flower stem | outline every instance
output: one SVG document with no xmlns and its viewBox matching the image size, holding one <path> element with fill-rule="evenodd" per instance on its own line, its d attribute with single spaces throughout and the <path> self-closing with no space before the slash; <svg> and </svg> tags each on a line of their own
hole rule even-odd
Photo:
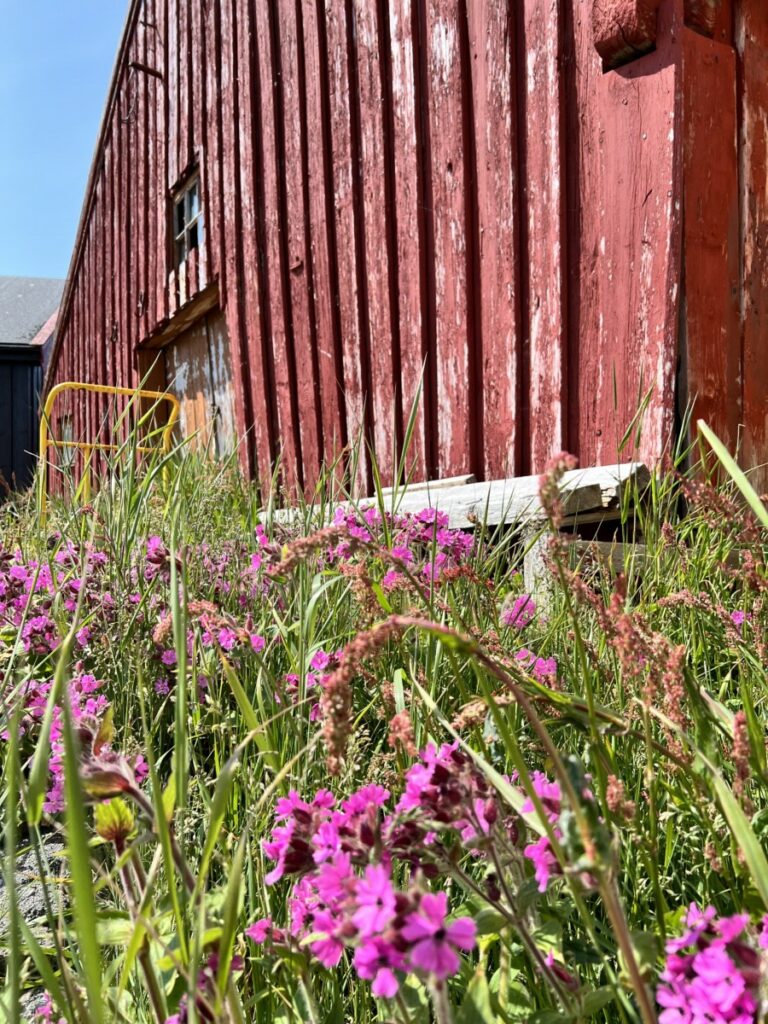
<svg viewBox="0 0 768 1024">
<path fill-rule="evenodd" d="M 453 1017 L 447 994 L 447 988 L 444 982 L 436 981 L 429 987 L 433 1005 L 435 1020 L 435 1024 L 452 1024 Z"/>
</svg>

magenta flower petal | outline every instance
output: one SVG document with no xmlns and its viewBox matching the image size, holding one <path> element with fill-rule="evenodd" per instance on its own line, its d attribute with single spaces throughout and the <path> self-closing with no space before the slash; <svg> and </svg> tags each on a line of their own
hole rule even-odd
<svg viewBox="0 0 768 1024">
<path fill-rule="evenodd" d="M 398 980 L 392 970 L 388 968 L 382 968 L 377 973 L 372 983 L 371 990 L 374 995 L 380 998 L 393 998 L 397 993 L 399 986 Z"/>
<path fill-rule="evenodd" d="M 457 953 L 446 943 L 439 940 L 430 938 L 417 943 L 411 951 L 410 958 L 412 965 L 428 973 L 432 974 L 439 979 L 443 979 L 455 973 L 459 969 L 460 963 Z"/>
<path fill-rule="evenodd" d="M 453 945 L 463 950 L 468 951 L 472 950 L 475 946 L 477 929 L 475 922 L 470 918 L 464 917 L 456 920 L 450 924 L 446 930 L 446 939 Z"/>
</svg>

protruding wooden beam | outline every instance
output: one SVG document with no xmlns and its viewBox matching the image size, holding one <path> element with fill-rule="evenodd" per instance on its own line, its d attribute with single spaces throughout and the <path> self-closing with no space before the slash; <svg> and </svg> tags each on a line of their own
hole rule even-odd
<svg viewBox="0 0 768 1024">
<path fill-rule="evenodd" d="M 717 12 L 720 5 L 720 0 L 685 0 L 684 7 L 684 19 L 685 25 L 710 38 L 714 36 Z"/>
<path fill-rule="evenodd" d="M 661 0 L 593 0 L 592 22 L 595 47 L 602 58 L 605 70 L 613 69 L 629 62 L 654 49 L 657 35 L 657 11 Z"/>
</svg>

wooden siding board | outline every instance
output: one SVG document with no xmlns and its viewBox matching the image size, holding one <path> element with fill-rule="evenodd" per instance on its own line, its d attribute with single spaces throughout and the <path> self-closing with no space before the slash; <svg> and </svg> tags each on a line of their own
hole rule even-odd
<svg viewBox="0 0 768 1024">
<path fill-rule="evenodd" d="M 426 7 L 426 58 L 429 71 L 429 117 L 431 160 L 431 195 L 434 212 L 435 349 L 438 427 L 438 474 L 443 477 L 471 471 L 471 436 L 470 369 L 468 303 L 465 168 L 466 157 L 463 130 L 463 77 L 469 70 L 462 67 L 459 20 L 462 12 L 459 0 L 428 0 Z"/>
<path fill-rule="evenodd" d="M 115 350 L 115 336 L 117 328 L 117 297 L 119 293 L 118 275 L 119 265 L 117 255 L 117 206 L 115 194 L 116 164 L 117 160 L 115 139 L 112 135 L 106 152 L 105 171 L 108 187 L 108 206 L 105 212 L 106 228 L 106 244 L 108 251 L 105 260 L 105 265 L 108 270 L 108 278 L 109 286 L 108 293 L 109 309 L 106 340 L 106 361 L 108 369 L 107 383 L 116 385 L 117 375 L 117 354 Z"/>
<path fill-rule="evenodd" d="M 119 306 L 119 330 L 116 345 L 118 360 L 118 368 L 117 381 L 120 386 L 127 386 L 128 381 L 127 366 L 127 353 L 130 345 L 128 291 L 126 286 L 130 276 L 129 251 L 128 242 L 130 230 L 128 192 L 130 149 L 128 129 L 122 115 L 125 99 L 123 88 L 115 114 L 119 159 L 117 170 L 116 195 L 116 208 L 119 220 L 117 231 L 119 251 L 119 269 L 117 294 Z"/>
<path fill-rule="evenodd" d="M 562 63 L 564 36 L 563 3 L 549 0 L 524 0 L 525 67 L 518 70 L 525 82 L 527 121 L 526 155 L 528 267 L 527 373 L 522 386 L 528 390 L 528 427 L 529 449 L 523 463 L 538 472 L 551 456 L 562 449 L 565 443 L 564 389 L 566 376 L 565 233 L 564 218 L 566 155 L 563 133 L 564 104 Z"/>
<path fill-rule="evenodd" d="M 257 43 L 255 25 L 251 18 L 249 0 L 237 0 L 238 32 L 238 65 L 241 70 L 241 81 L 249 86 L 240 92 L 240 156 L 239 165 L 242 225 L 243 262 L 241 289 L 243 297 L 243 327 L 250 355 L 251 366 L 250 383 L 257 474 L 263 487 L 268 488 L 276 440 L 272 436 L 274 412 L 272 408 L 273 392 L 271 361 L 272 355 L 261 315 L 262 293 L 260 235 L 257 206 L 260 129 L 259 125 L 258 92 L 253 87 L 256 80 L 253 70 L 257 65 Z M 241 436 L 245 425 L 236 431 Z"/>
<path fill-rule="evenodd" d="M 278 100 L 279 83 L 275 75 L 279 55 L 273 35 L 273 22 L 277 14 L 273 4 L 256 2 L 256 29 L 258 36 L 258 62 L 261 134 L 263 159 L 263 226 L 265 249 L 263 254 L 265 287 L 262 301 L 268 306 L 277 415 L 279 452 L 284 482 L 289 491 L 295 491 L 299 483 L 300 442 L 294 415 L 295 371 L 289 331 L 289 316 L 283 284 L 283 240 L 286 227 L 283 220 L 281 195 L 283 168 L 279 143 L 281 111 Z"/>
<path fill-rule="evenodd" d="M 741 90 L 739 116 L 739 142 L 740 150 L 742 305 L 741 311 L 743 362 L 743 462 L 746 467 L 762 466 L 755 475 L 755 483 L 762 492 L 768 491 L 768 402 L 768 360 L 766 356 L 766 335 L 768 330 L 768 168 L 768 8 L 764 4 L 740 2 L 737 6 L 736 39 L 741 65 Z"/>
<path fill-rule="evenodd" d="M 177 179 L 187 171 L 191 157 L 191 129 L 192 121 L 193 85 L 190 37 L 191 24 L 191 14 L 194 3 L 186 3 L 181 0 L 176 5 L 178 21 L 177 35 L 179 80 L 177 136 Z"/>
<path fill-rule="evenodd" d="M 339 454 L 347 439 L 347 429 L 342 398 L 343 364 L 337 298 L 335 218 L 333 207 L 333 179 L 329 145 L 330 119 L 327 66 L 325 54 L 325 16 L 321 0 L 304 5 L 302 19 L 304 52 L 307 129 L 308 243 L 312 282 L 312 302 L 319 375 L 319 401 L 322 419 L 323 456 L 327 462 Z"/>
<path fill-rule="evenodd" d="M 180 17 L 179 8 L 184 5 L 176 0 L 166 0 L 167 23 L 166 28 L 167 64 L 168 75 L 167 82 L 168 114 L 166 141 L 168 157 L 166 188 L 172 189 L 178 179 L 180 170 L 179 159 L 179 130 L 182 84 L 180 80 L 179 47 L 179 23 Z"/>
<path fill-rule="evenodd" d="M 424 385 L 424 357 L 423 334 L 425 315 L 421 301 L 424 288 L 422 269 L 424 240 L 420 225 L 423 221 L 419 190 L 421 179 L 419 160 L 418 110 L 416 96 L 416 69 L 418 61 L 418 44 L 414 31 L 414 0 L 391 0 L 389 7 L 394 166 L 394 203 L 397 279 L 402 405 L 405 429 L 411 410 L 416 408 L 408 467 L 415 480 L 424 480 L 428 477 Z"/>
<path fill-rule="evenodd" d="M 676 13 L 668 3 L 659 12 L 658 49 L 617 70 L 604 73 L 595 45 L 589 20 L 582 8 L 574 22 L 577 101 L 580 125 L 578 160 L 571 161 L 579 210 L 572 210 L 571 230 L 579 230 L 578 266 L 570 286 L 579 290 L 571 307 L 579 314 L 569 326 L 571 344 L 572 442 L 583 465 L 597 465 L 616 460 L 621 438 L 637 410 L 644 391 L 654 388 L 644 425 L 640 452 L 651 461 L 660 457 L 673 426 L 681 251 L 681 182 L 678 127 L 679 61 L 673 30 Z"/>
<path fill-rule="evenodd" d="M 285 217 L 283 259 L 287 265 L 283 270 L 283 275 L 288 284 L 285 301 L 288 312 L 288 340 L 294 351 L 298 421 L 302 463 L 302 479 L 306 482 L 317 480 L 320 468 L 322 445 L 322 426 L 319 414 L 319 369 L 313 329 L 314 312 L 311 307 L 311 250 L 307 236 L 304 200 L 306 112 L 304 97 L 304 70 L 303 35 L 297 15 L 298 11 L 296 0 L 277 0 L 277 17 L 280 54 L 282 113 L 284 148 Z"/>
<path fill-rule="evenodd" d="M 190 37 L 190 45 L 189 71 L 191 83 L 190 90 L 190 123 L 188 148 L 190 165 L 197 164 L 200 172 L 200 199 L 203 218 L 203 235 L 198 248 L 198 277 L 197 290 L 201 291 L 209 284 L 209 248 L 207 238 L 206 224 L 207 206 L 204 193 L 205 187 L 207 147 L 206 143 L 207 127 L 207 96 L 206 39 L 204 31 L 202 8 L 197 4 L 192 4 L 189 29 Z M 243 77 L 247 83 L 247 74 Z"/>
<path fill-rule="evenodd" d="M 326 32 L 328 56 L 332 159 L 334 192 L 336 259 L 338 278 L 338 300 L 344 371 L 344 399 L 347 411 L 347 428 L 350 445 L 365 435 L 366 404 L 369 398 L 364 364 L 366 357 L 358 312 L 360 255 L 357 238 L 353 166 L 347 14 L 344 4 L 326 0 Z M 363 492 L 367 492 L 369 471 L 367 453 L 361 444 L 356 484 Z"/>
<path fill-rule="evenodd" d="M 157 0 L 156 16 L 157 20 L 157 68 L 163 72 L 163 81 L 158 83 L 155 91 L 156 105 L 156 166 L 157 172 L 154 195 L 155 217 L 157 230 L 155 292 L 156 303 L 155 312 L 155 325 L 165 320 L 169 314 L 169 274 L 171 242 L 169 237 L 168 182 L 170 173 L 168 147 L 168 134 L 170 78 L 171 73 L 168 40 L 168 0 Z"/>
<path fill-rule="evenodd" d="M 224 273 L 227 281 L 233 283 L 224 307 L 229 334 L 234 396 L 238 422 L 250 428 L 253 416 L 251 401 L 249 352 L 244 328 L 242 284 L 243 268 L 241 202 L 239 170 L 240 147 L 239 96 L 239 81 L 237 73 L 238 29 L 235 7 L 224 5 L 221 12 L 220 120 L 222 128 L 221 143 L 221 187 L 224 196 L 223 217 L 220 230 L 229 243 L 224 249 Z M 253 439 L 250 431 L 244 440 L 240 452 L 243 468 L 248 472 L 254 472 Z"/>
<path fill-rule="evenodd" d="M 483 367 L 481 410 L 485 426 L 483 467 L 486 478 L 513 475 L 520 462 L 521 435 L 519 427 L 520 320 L 518 270 L 521 260 L 518 225 L 520 206 L 517 172 L 517 101 L 513 59 L 512 19 L 508 5 L 491 0 L 480 0 L 468 6 L 476 157 L 479 248 L 476 259 L 477 279 L 473 284 L 480 309 Z"/>
<path fill-rule="evenodd" d="M 489 476 L 540 466 L 561 445 L 577 448 L 583 464 L 611 460 L 644 388 L 653 387 L 640 454 L 650 459 L 659 455 L 673 428 L 677 358 L 683 355 L 680 400 L 698 390 L 701 411 L 732 444 L 744 422 L 744 460 L 764 458 L 768 444 L 764 334 L 768 290 L 763 257 L 766 231 L 766 17 L 756 0 L 722 1 L 704 36 L 692 4 L 660 0 L 654 52 L 606 74 L 596 51 L 588 0 L 524 0 L 520 17 L 512 0 L 370 0 L 233 0 L 233 4 L 179 5 L 178 0 L 146 0 L 130 9 L 133 20 L 89 191 L 53 375 L 135 381 L 134 346 L 167 319 L 168 191 L 196 148 L 201 147 L 206 246 L 189 262 L 190 287 L 216 277 L 232 340 L 240 430 L 253 427 L 260 467 L 274 455 L 279 433 L 286 444 L 286 478 L 311 484 L 321 455 L 363 427 L 384 464 L 390 455 L 393 407 L 398 432 L 418 386 L 424 355 L 431 356 L 413 453 L 418 476 L 468 470 Z M 94 429 L 100 402 L 88 397 L 78 410 L 77 429 Z M 130 60 L 159 68 L 163 81 L 127 66 Z M 292 250 L 304 253 L 301 274 Z"/>
<path fill-rule="evenodd" d="M 694 416 L 703 418 L 732 451 L 738 442 L 741 403 L 740 364 L 739 253 L 736 63 L 734 49 L 686 28 L 681 31 L 683 90 L 683 226 L 685 307 L 686 311 L 687 383 L 691 396 L 695 397 Z M 715 149 L 712 145 L 713 137 L 719 140 Z"/>
<path fill-rule="evenodd" d="M 137 148 L 139 159 L 136 188 L 140 222 L 138 226 L 138 288 L 136 313 L 137 325 L 136 338 L 143 338 L 148 332 L 148 309 L 150 225 L 154 218 L 149 198 L 149 158 L 151 141 L 149 117 L 151 78 L 145 70 L 138 73 L 140 85 L 139 104 L 137 115 Z M 138 52 L 145 67 L 150 67 L 149 41 L 150 29 L 148 23 L 150 11 L 145 0 L 144 7 L 144 17 L 140 19 Z"/>
<path fill-rule="evenodd" d="M 94 215 L 91 219 L 86 257 L 86 265 L 89 270 L 91 285 L 87 290 L 86 321 L 84 338 L 87 355 L 86 373 L 89 383 L 97 379 L 97 349 L 98 343 L 95 324 L 96 317 L 97 267 L 97 222 L 96 213 L 98 205 L 98 200 L 94 205 Z M 87 437 L 92 438 L 96 435 L 98 423 L 98 408 L 97 395 L 89 392 L 87 405 L 88 415 Z"/>
<path fill-rule="evenodd" d="M 360 153 L 359 167 L 362 193 L 361 224 L 361 253 L 365 290 L 363 301 L 365 311 L 370 358 L 371 391 L 369 400 L 372 412 L 373 441 L 379 470 L 385 478 L 390 478 L 393 466 L 393 449 L 401 429 L 399 412 L 399 338 L 394 329 L 390 299 L 390 266 L 395 255 L 390 249 L 388 193 L 387 140 L 384 133 L 390 129 L 384 122 L 386 84 L 381 52 L 389 42 L 380 38 L 377 5 L 368 0 L 352 0 L 353 30 L 360 114 Z"/>
</svg>

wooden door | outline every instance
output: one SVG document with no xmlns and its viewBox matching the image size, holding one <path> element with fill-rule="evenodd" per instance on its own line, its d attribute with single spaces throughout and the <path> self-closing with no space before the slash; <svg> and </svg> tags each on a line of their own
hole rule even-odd
<svg viewBox="0 0 768 1024">
<path fill-rule="evenodd" d="M 180 401 L 180 433 L 190 439 L 191 450 L 206 451 L 214 457 L 224 457 L 232 451 L 236 441 L 232 373 L 229 343 L 224 315 L 217 310 L 204 316 L 176 338 L 166 349 L 166 381 L 168 388 Z"/>
</svg>

